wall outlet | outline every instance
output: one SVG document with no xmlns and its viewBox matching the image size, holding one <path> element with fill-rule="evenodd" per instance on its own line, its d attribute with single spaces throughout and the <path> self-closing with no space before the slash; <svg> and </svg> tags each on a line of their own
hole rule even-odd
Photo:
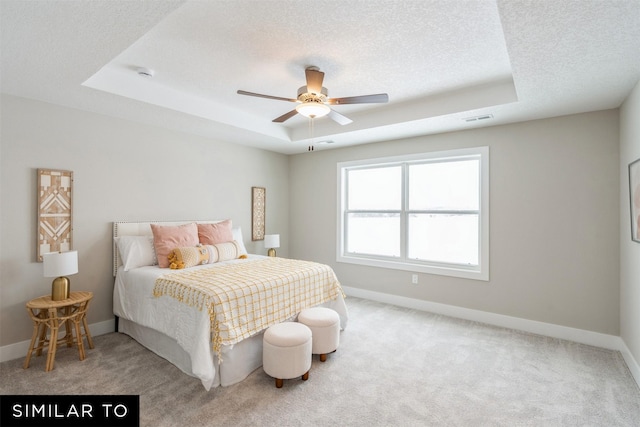
<svg viewBox="0 0 640 427">
<path fill-rule="evenodd" d="M 418 276 L 417 274 L 413 274 L 412 277 L 412 284 L 418 284 Z"/>
</svg>

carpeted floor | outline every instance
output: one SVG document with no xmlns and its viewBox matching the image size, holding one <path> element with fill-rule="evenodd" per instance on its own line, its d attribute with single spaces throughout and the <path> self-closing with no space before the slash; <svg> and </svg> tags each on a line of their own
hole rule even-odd
<svg viewBox="0 0 640 427">
<path fill-rule="evenodd" d="M 350 297 L 346 300 L 351 313 L 348 328 L 342 332 L 340 348 L 322 364 L 315 355 L 309 381 L 286 380 L 282 389 L 275 389 L 274 381 L 259 368 L 238 385 L 205 391 L 199 380 L 186 375 L 169 363 L 147 350 L 125 335 L 114 333 L 95 337 L 96 348 L 88 351 L 87 360 L 80 362 L 74 349 L 62 348 L 58 352 L 54 371 L 44 373 L 45 357 L 33 358 L 30 369 L 22 370 L 22 359 L 0 363 L 0 394 L 140 394 L 140 426 L 273 426 L 332 425 L 355 426 L 640 426 L 640 392 L 620 353 L 603 349 Z"/>
</svg>

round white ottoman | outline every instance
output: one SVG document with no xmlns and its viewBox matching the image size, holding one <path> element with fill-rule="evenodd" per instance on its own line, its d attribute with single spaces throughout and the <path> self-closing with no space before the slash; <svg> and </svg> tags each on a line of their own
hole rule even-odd
<svg viewBox="0 0 640 427">
<path fill-rule="evenodd" d="M 302 380 L 308 380 L 312 359 L 312 334 L 310 329 L 306 326 L 300 323 L 290 322 L 285 322 L 269 327 L 265 332 L 263 338 L 263 370 L 270 376 L 276 378 L 276 387 L 280 389 L 283 385 L 283 379 L 289 379 L 302 376 Z"/>
<path fill-rule="evenodd" d="M 339 345 L 340 325 L 340 321 L 338 313 L 331 309 L 322 307 L 314 307 L 302 311 L 298 317 L 298 322 L 302 323 L 310 328 L 312 333 L 312 353 L 320 355 L 320 362 L 326 362 L 327 354 L 336 351 Z"/>
</svg>

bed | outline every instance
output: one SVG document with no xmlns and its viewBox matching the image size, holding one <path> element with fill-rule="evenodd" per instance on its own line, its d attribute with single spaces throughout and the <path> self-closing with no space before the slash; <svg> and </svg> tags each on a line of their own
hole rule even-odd
<svg viewBox="0 0 640 427">
<path fill-rule="evenodd" d="M 115 277 L 113 303 L 117 331 L 128 335 L 155 353 L 169 361 L 187 374 L 198 378 L 206 389 L 238 383 L 262 365 L 262 336 L 265 329 L 279 321 L 294 320 L 301 309 L 313 306 L 324 306 L 334 309 L 340 316 L 341 330 L 347 326 L 348 315 L 343 292 L 331 268 L 321 264 L 245 253 L 241 228 L 232 227 L 234 248 L 238 255 L 225 258 L 220 250 L 218 262 L 175 270 L 159 267 L 154 244 L 154 232 L 160 228 L 190 227 L 194 224 L 218 226 L 222 220 L 166 222 L 113 222 L 113 273 Z M 232 303 L 221 300 L 219 294 L 209 296 L 209 286 L 224 289 L 220 294 L 234 294 Z M 286 272 L 287 278 L 257 279 L 271 271 Z M 201 284 L 201 280 L 210 281 L 209 285 Z"/>
</svg>

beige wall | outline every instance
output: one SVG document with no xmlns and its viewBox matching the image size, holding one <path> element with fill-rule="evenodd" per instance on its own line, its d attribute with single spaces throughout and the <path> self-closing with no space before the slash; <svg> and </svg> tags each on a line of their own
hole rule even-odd
<svg viewBox="0 0 640 427">
<path fill-rule="evenodd" d="M 346 286 L 544 322 L 613 335 L 619 335 L 619 206 L 620 202 L 618 110 L 612 110 L 501 126 L 302 154 L 290 157 L 290 213 L 291 255 L 297 258 L 317 260 L 332 265 L 341 281 Z M 411 284 L 411 272 L 336 263 L 336 163 L 344 161 L 476 146 L 490 146 L 490 281 L 486 282 L 423 274 L 419 274 L 419 285 Z"/>
<path fill-rule="evenodd" d="M 622 336 L 639 360 L 638 303 L 638 245 L 627 240 L 628 202 L 623 176 L 630 159 L 639 157 L 637 124 L 638 88 L 622 110 L 622 154 L 619 149 L 619 116 L 615 110 L 324 151 L 287 156 L 10 96 L 2 96 L 0 171 L 0 346 L 28 340 L 32 329 L 23 307 L 26 300 L 49 292 L 50 279 L 42 277 L 42 264 L 35 262 L 36 169 L 42 167 L 74 170 L 75 178 L 75 248 L 80 252 L 80 273 L 72 277 L 72 288 L 91 290 L 97 295 L 88 320 L 93 323 L 111 319 L 111 221 L 118 220 L 233 218 L 243 228 L 248 251 L 264 253 L 263 247 L 250 241 L 250 186 L 267 186 L 267 232 L 280 232 L 282 241 L 278 254 L 332 264 L 343 285 L 609 334 Z M 411 285 L 411 273 L 335 262 L 336 188 L 336 163 L 341 161 L 484 145 L 490 146 L 491 214 L 491 280 L 486 282 L 419 274 L 419 285 Z M 619 289 L 622 264 L 622 296 Z M 622 297 L 622 329 L 619 315 Z"/>
<path fill-rule="evenodd" d="M 621 184 L 620 203 L 621 222 L 620 226 L 620 243 L 621 263 L 620 291 L 621 303 L 620 312 L 621 336 L 636 361 L 640 364 L 640 243 L 631 241 L 630 226 L 630 208 L 629 187 L 628 164 L 640 158 L 640 81 L 622 106 L 620 113 L 620 180 Z M 640 384 L 640 376 L 636 379 Z"/>
<path fill-rule="evenodd" d="M 230 219 L 242 227 L 248 251 L 266 253 L 260 244 L 251 242 L 251 186 L 267 187 L 267 232 L 280 233 L 282 247 L 277 251 L 286 257 L 288 250 L 288 164 L 286 156 L 270 152 L 207 139 L 53 105 L 3 95 L 1 104 L 0 197 L 0 347 L 30 339 L 32 328 L 23 304 L 30 299 L 50 292 L 51 279 L 43 277 L 42 264 L 35 262 L 36 227 L 36 168 L 71 169 L 74 173 L 74 247 L 79 253 L 79 274 L 70 277 L 72 289 L 93 291 L 94 297 L 89 315 L 89 323 L 112 320 L 111 222 L 117 220 L 153 220 Z"/>
</svg>

